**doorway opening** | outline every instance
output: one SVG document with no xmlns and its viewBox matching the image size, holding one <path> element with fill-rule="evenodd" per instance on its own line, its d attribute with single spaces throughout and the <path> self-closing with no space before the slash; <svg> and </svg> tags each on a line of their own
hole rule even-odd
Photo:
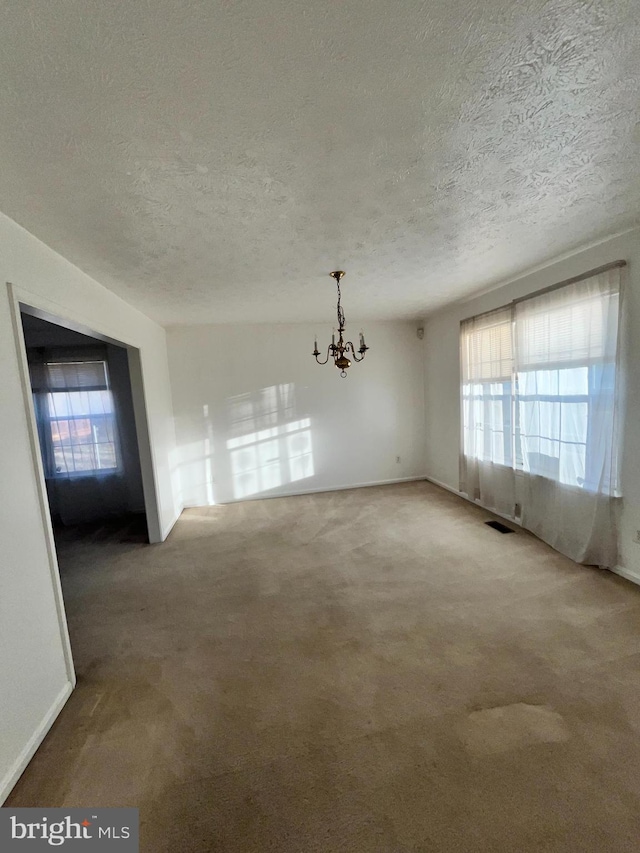
<svg viewBox="0 0 640 853">
<path fill-rule="evenodd" d="M 21 317 L 38 440 L 51 519 L 57 543 L 69 544 L 86 537 L 149 542 L 128 352 L 125 347 L 61 326 L 22 310 Z"/>
<path fill-rule="evenodd" d="M 83 544 L 130 548 L 163 541 L 146 411 L 140 349 L 22 302 L 9 285 L 14 311 L 14 326 L 40 503 L 47 539 L 57 611 L 71 685 L 76 682 L 63 595 L 65 568 L 92 570 L 82 552 Z"/>
</svg>

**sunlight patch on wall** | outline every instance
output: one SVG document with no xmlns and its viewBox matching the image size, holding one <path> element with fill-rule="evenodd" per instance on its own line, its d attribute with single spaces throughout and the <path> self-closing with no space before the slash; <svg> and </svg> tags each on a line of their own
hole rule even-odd
<svg viewBox="0 0 640 853">
<path fill-rule="evenodd" d="M 314 475 L 310 418 L 296 418 L 294 384 L 289 383 L 267 387 L 255 392 L 239 395 L 229 400 L 230 430 L 233 437 L 227 440 L 227 447 L 230 457 L 234 496 L 238 499 L 269 491 L 288 483 L 298 481 Z"/>
<path fill-rule="evenodd" d="M 203 404 L 203 417 L 205 424 L 205 429 L 206 435 L 203 442 L 204 478 L 204 485 L 206 492 L 206 505 L 213 506 L 216 502 L 214 486 L 215 482 L 213 471 L 213 449 L 214 445 L 213 436 L 213 429 L 209 413 L 209 404 Z"/>
</svg>

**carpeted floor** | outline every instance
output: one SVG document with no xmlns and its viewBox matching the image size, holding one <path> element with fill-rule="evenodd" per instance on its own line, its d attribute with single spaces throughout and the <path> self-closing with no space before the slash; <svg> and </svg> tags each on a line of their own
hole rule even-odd
<svg viewBox="0 0 640 853">
<path fill-rule="evenodd" d="M 158 546 L 92 540 L 60 545 L 64 587 L 79 686 L 9 799 L 9 806 L 139 806 L 144 853 L 199 851 L 303 853 L 426 851 L 571 852 L 638 851 L 640 840 L 640 589 L 612 574 L 575 565 L 523 531 L 505 536 L 485 525 L 486 513 L 435 486 L 423 482 L 186 510 L 167 542 Z"/>
</svg>

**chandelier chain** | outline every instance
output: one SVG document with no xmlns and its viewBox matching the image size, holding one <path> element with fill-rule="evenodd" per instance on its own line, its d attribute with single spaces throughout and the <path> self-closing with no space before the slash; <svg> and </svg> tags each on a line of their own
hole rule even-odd
<svg viewBox="0 0 640 853">
<path fill-rule="evenodd" d="M 341 305 L 341 292 L 340 283 L 339 279 L 336 280 L 338 296 L 337 307 L 337 315 L 340 332 L 344 329 L 345 323 L 345 317 L 344 312 Z"/>
</svg>

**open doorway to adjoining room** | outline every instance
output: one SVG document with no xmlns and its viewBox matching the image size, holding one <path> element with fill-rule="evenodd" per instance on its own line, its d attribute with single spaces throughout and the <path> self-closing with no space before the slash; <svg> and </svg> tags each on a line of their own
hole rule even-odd
<svg viewBox="0 0 640 853">
<path fill-rule="evenodd" d="M 72 654 L 82 643 L 82 626 L 75 620 L 67 626 L 65 611 L 69 613 L 65 574 L 90 574 L 93 568 L 83 556 L 83 548 L 89 543 L 113 548 L 149 545 L 162 539 L 152 462 L 139 349 L 28 305 L 15 302 L 16 338 L 20 355 L 23 389 L 42 513 L 50 541 L 49 550 L 57 595 L 61 631 L 66 641 L 68 665 L 73 680 Z"/>
</svg>

